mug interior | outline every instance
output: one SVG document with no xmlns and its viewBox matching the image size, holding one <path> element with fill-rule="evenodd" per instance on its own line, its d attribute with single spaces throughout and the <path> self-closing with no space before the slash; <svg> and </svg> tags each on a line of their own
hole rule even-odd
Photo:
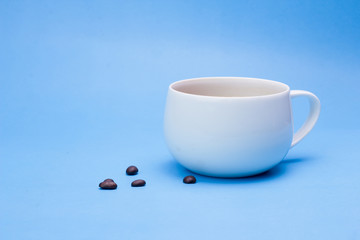
<svg viewBox="0 0 360 240">
<path fill-rule="evenodd" d="M 174 83 L 170 86 L 171 89 L 176 91 L 188 94 L 205 96 L 222 97 L 251 97 L 278 94 L 289 90 L 289 87 L 285 84 L 278 82 L 269 80 L 252 78 L 230 77 L 211 77 L 209 78 L 197 78 L 179 81 Z"/>
</svg>

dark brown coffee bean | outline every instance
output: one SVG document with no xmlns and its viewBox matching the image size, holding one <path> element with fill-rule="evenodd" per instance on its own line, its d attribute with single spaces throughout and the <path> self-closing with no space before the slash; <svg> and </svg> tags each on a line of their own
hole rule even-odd
<svg viewBox="0 0 360 240">
<path fill-rule="evenodd" d="M 99 186 L 100 188 L 105 189 L 115 189 L 117 188 L 117 184 L 113 181 L 108 181 L 110 180 L 106 181 L 106 180 L 102 182 L 99 184 Z"/>
<path fill-rule="evenodd" d="M 129 175 L 136 175 L 138 172 L 138 168 L 135 166 L 129 166 L 126 170 L 126 174 Z"/>
<path fill-rule="evenodd" d="M 196 178 L 194 176 L 190 175 L 188 176 L 186 176 L 183 180 L 184 183 L 188 184 L 192 184 L 196 183 Z"/>
<path fill-rule="evenodd" d="M 140 179 L 133 181 L 131 184 L 132 187 L 141 187 L 145 185 L 146 183 L 144 180 Z"/>
<path fill-rule="evenodd" d="M 106 182 L 114 182 L 114 180 L 112 179 L 108 179 L 110 178 L 106 179 L 102 182 L 99 184 L 99 188 L 101 184 L 101 183 Z"/>
</svg>

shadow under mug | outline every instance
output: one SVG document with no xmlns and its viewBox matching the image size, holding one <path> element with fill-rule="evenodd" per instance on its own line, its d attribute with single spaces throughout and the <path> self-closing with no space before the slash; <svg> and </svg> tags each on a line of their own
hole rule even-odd
<svg viewBox="0 0 360 240">
<path fill-rule="evenodd" d="M 169 87 L 165 112 L 164 125 L 165 138 L 170 151 L 176 160 L 186 168 L 200 174 L 219 177 L 242 177 L 255 175 L 268 170 L 280 162 L 286 155 L 290 148 L 294 146 L 308 134 L 315 124 L 320 114 L 320 101 L 315 95 L 307 91 L 295 90 L 290 91 L 289 86 L 279 82 L 261 79 L 237 77 L 210 77 L 183 80 L 173 83 Z M 298 131 L 293 135 L 293 121 L 291 103 L 291 98 L 302 96 L 308 98 L 310 105 L 310 112 L 306 121 Z"/>
</svg>

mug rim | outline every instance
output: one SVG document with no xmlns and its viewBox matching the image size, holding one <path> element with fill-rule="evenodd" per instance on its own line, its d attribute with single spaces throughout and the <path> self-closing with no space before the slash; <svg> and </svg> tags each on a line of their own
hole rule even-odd
<svg viewBox="0 0 360 240">
<path fill-rule="evenodd" d="M 180 94 L 197 97 L 206 98 L 211 98 L 232 99 L 240 99 L 257 98 L 272 97 L 280 95 L 287 93 L 289 93 L 290 89 L 290 88 L 287 84 L 280 82 L 272 80 L 264 79 L 260 78 L 242 77 L 220 76 L 216 76 L 214 77 L 201 77 L 185 79 L 177 81 L 174 82 L 169 85 L 169 90 L 174 92 L 178 94 Z M 220 96 L 206 95 L 191 93 L 189 93 L 175 89 L 175 85 L 186 82 L 188 82 L 205 80 L 208 79 L 235 79 L 242 80 L 263 81 L 280 86 L 285 87 L 285 90 L 279 92 L 267 94 L 250 96 Z"/>
</svg>

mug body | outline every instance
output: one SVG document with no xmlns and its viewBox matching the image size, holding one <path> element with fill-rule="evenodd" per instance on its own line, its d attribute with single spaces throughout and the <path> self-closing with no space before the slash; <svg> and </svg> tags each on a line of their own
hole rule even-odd
<svg viewBox="0 0 360 240">
<path fill-rule="evenodd" d="M 288 86 L 282 83 L 268 80 L 250 78 L 228 77 L 215 77 L 211 78 L 198 78 L 179 81 L 170 85 L 166 104 L 164 124 L 165 138 L 170 151 L 176 160 L 185 167 L 194 172 L 205 175 L 219 177 L 243 177 L 258 174 L 271 168 L 282 160 L 288 152 L 292 141 L 293 129 L 291 105 Z"/>
</svg>

